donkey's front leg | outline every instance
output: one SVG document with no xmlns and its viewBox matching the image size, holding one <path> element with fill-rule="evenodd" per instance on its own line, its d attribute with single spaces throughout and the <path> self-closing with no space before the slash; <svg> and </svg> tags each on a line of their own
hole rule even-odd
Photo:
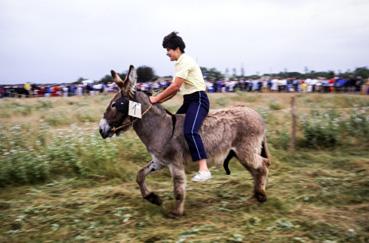
<svg viewBox="0 0 369 243">
<path fill-rule="evenodd" d="M 136 181 L 138 184 L 140 188 L 143 198 L 147 200 L 152 203 L 160 206 L 162 203 L 162 201 L 159 196 L 154 193 L 149 191 L 145 183 L 145 177 L 152 172 L 156 171 L 161 169 L 162 167 L 160 163 L 154 161 L 150 161 L 146 166 L 139 170 L 137 174 Z"/>
<path fill-rule="evenodd" d="M 173 179 L 174 189 L 174 194 L 176 202 L 175 208 L 171 213 L 172 216 L 182 216 L 184 212 L 184 208 L 186 189 L 186 177 L 184 168 L 178 167 L 172 164 L 168 166 Z"/>
</svg>

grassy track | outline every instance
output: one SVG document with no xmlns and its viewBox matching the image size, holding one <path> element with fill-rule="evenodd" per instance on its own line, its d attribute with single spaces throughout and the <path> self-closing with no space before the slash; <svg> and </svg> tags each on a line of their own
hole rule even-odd
<svg viewBox="0 0 369 243">
<path fill-rule="evenodd" d="M 0 171 L 4 185 L 0 189 L 0 242 L 307 242 L 369 242 L 369 149 L 367 140 L 360 135 L 364 130 L 359 130 L 359 135 L 343 136 L 348 130 L 338 130 L 340 141 L 336 146 L 328 148 L 305 148 L 302 142 L 295 154 L 287 151 L 290 118 L 289 109 L 290 94 L 210 94 L 212 108 L 224 107 L 241 104 L 249 106 L 259 111 L 267 122 L 271 153 L 273 158 L 267 190 L 268 202 L 259 205 L 252 197 L 252 178 L 235 159 L 230 162 L 231 176 L 226 176 L 222 168 L 212 167 L 213 179 L 206 183 L 194 183 L 189 180 L 195 168 L 188 168 L 186 215 L 178 219 L 170 219 L 165 215 L 173 205 L 172 183 L 167 169 L 148 176 L 147 185 L 165 200 L 162 208 L 150 204 L 142 199 L 135 181 L 135 172 L 150 159 L 141 143 L 132 131 L 107 141 L 100 139 L 96 133 L 96 127 L 110 96 L 34 99 L 18 99 L 0 100 L 0 120 L 2 129 L 1 164 L 16 167 Z M 349 117 L 352 108 L 369 107 L 369 98 L 355 95 L 298 95 L 297 104 L 300 121 L 304 115 L 311 120 L 310 110 L 326 110 L 334 108 L 343 117 Z M 182 101 L 179 97 L 164 105 L 174 112 Z M 45 163 L 45 177 L 36 177 L 41 170 L 35 169 L 39 163 Z M 19 176 L 15 172 L 27 161 L 31 161 Z M 299 124 L 299 141 L 304 141 L 304 128 Z M 34 154 L 41 154 L 39 159 L 33 161 Z M 24 148 L 33 148 L 25 153 Z"/>
</svg>

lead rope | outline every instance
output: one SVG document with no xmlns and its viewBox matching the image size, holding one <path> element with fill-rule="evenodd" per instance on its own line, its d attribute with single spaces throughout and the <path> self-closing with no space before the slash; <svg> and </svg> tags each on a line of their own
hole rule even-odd
<svg viewBox="0 0 369 243">
<path fill-rule="evenodd" d="M 118 130 L 127 126 L 133 125 L 134 123 L 137 119 L 126 123 L 125 123 L 118 127 L 117 128 L 115 127 L 112 128 L 112 132 L 114 133 Z M 142 117 L 151 109 L 153 105 L 150 102 L 150 106 L 142 113 Z"/>
</svg>

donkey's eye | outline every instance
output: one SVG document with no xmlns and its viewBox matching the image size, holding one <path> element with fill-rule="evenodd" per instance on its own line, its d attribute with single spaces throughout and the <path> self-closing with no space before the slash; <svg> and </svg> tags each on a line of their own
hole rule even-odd
<svg viewBox="0 0 369 243">
<path fill-rule="evenodd" d="M 115 103 L 114 101 L 111 105 L 112 109 L 113 108 L 115 107 Z"/>
</svg>

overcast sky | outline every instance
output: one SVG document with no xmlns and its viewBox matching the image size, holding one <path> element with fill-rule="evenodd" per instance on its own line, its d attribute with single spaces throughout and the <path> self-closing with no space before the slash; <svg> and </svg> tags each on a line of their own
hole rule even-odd
<svg viewBox="0 0 369 243">
<path fill-rule="evenodd" d="M 243 66 L 246 74 L 283 71 L 283 70 L 303 72 L 305 65 L 310 70 L 345 70 L 361 66 L 369 66 L 369 0 L 257 0 L 223 1 L 211 0 L 169 1 L 79 0 L 0 0 L 0 83 L 41 82 L 70 82 L 82 77 L 97 80 L 109 73 L 112 68 L 120 72 L 127 70 L 130 63 L 136 66 L 145 65 L 153 67 L 157 75 L 172 75 L 174 63 L 170 62 L 161 45 L 164 36 L 174 30 L 178 31 L 186 43 L 186 53 L 195 58 L 201 66 L 214 67 L 224 72 L 226 68 L 239 70 Z"/>
</svg>

